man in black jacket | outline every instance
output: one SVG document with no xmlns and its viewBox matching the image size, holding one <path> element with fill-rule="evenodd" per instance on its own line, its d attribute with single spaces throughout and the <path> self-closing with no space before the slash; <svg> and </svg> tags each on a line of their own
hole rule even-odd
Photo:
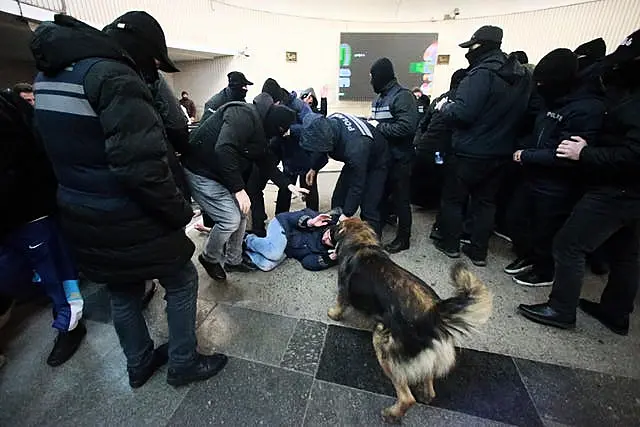
<svg viewBox="0 0 640 427">
<path fill-rule="evenodd" d="M 256 269 L 251 260 L 242 254 L 242 244 L 251 203 L 245 188 L 254 163 L 265 176 L 271 179 L 280 187 L 300 195 L 304 192 L 290 183 L 288 179 L 277 169 L 277 161 L 268 148 L 268 138 L 283 135 L 295 120 L 295 112 L 282 105 L 274 105 L 272 98 L 267 94 L 260 94 L 252 104 L 237 102 L 227 103 L 191 133 L 190 140 L 192 147 L 184 162 L 194 198 L 215 222 L 199 260 L 210 276 L 216 280 L 226 280 L 226 271 L 248 272 Z"/>
<path fill-rule="evenodd" d="M 520 121 L 527 109 L 532 86 L 529 74 L 515 57 L 507 57 L 500 49 L 502 38 L 502 31 L 499 27 L 483 26 L 470 39 L 459 46 L 469 49 L 466 55 L 470 65 L 467 75 L 460 84 L 453 100 L 441 100 L 436 108 L 440 109 L 446 122 L 453 127 L 452 148 L 442 200 L 442 242 L 436 242 L 436 247 L 448 256 L 454 258 L 460 257 L 459 240 L 462 230 L 464 208 L 471 197 L 470 214 L 474 220 L 470 245 L 464 245 L 463 250 L 475 265 L 485 266 L 488 243 L 494 224 L 495 200 L 505 167 L 512 155 Z"/>
<path fill-rule="evenodd" d="M 398 216 L 398 229 L 397 234 L 393 241 L 384 247 L 389 253 L 396 253 L 408 249 L 410 245 L 412 219 L 410 201 L 411 167 L 414 154 L 413 141 L 418 123 L 416 101 L 410 91 L 400 85 L 395 77 L 392 62 L 387 58 L 380 58 L 370 68 L 372 90 L 379 95 L 372 103 L 372 123 L 388 142 L 390 149 L 390 162 L 384 199 L 382 203 L 382 222 L 386 221 L 390 213 Z"/>
<path fill-rule="evenodd" d="M 90 279 L 99 283 L 106 283 L 111 293 L 113 323 L 127 359 L 129 382 L 132 387 L 142 386 L 158 368 L 169 360 L 168 383 L 175 386 L 212 377 L 223 368 L 227 360 L 224 355 L 203 356 L 196 352 L 195 324 L 197 289 L 197 272 L 190 259 L 195 247 L 183 231 L 193 212 L 178 190 L 168 167 L 167 148 L 162 119 L 154 108 L 152 95 L 147 86 L 158 79 L 158 68 L 168 72 L 178 71 L 168 57 L 163 31 L 157 21 L 144 12 L 129 12 L 119 18 L 101 32 L 68 16 L 56 15 L 55 22 L 43 23 L 36 31 L 31 46 L 40 73 L 36 79 L 36 120 L 58 180 L 58 204 L 61 222 L 81 271 Z M 158 278 L 166 292 L 170 342 L 155 349 L 141 311 L 145 279 Z"/>
<path fill-rule="evenodd" d="M 370 224 L 379 237 L 383 233 L 380 214 L 380 204 L 384 191 L 389 159 L 387 142 L 373 126 L 358 118 L 344 113 L 335 113 L 326 118 L 319 114 L 311 113 L 304 118 L 301 146 L 312 153 L 312 169 L 308 175 L 313 179 L 318 171 L 327 163 L 327 155 L 344 163 L 333 193 L 331 204 L 332 209 L 341 208 L 343 215 L 341 219 L 353 216 L 360 207 L 362 219 Z"/>
<path fill-rule="evenodd" d="M 556 236 L 554 242 L 555 277 L 549 301 L 541 304 L 519 306 L 520 313 L 532 321 L 562 328 L 575 328 L 577 306 L 616 333 L 622 335 L 628 334 L 630 314 L 633 310 L 640 278 L 639 268 L 640 238 L 638 230 L 640 223 L 640 100 L 640 31 L 636 31 L 622 42 L 615 52 L 605 59 L 603 65 L 605 72 L 603 79 L 606 85 L 607 111 L 600 136 L 591 142 L 577 136 L 563 141 L 556 151 L 557 157 L 573 161 L 586 172 L 588 190 L 575 207 L 570 217 Z M 610 271 L 607 285 L 598 303 L 579 298 L 584 274 L 585 256 L 604 243 L 610 259 Z"/>
<path fill-rule="evenodd" d="M 203 116 L 201 121 L 204 121 L 219 108 L 223 105 L 229 102 L 236 101 L 245 102 L 246 94 L 248 91 L 248 86 L 254 84 L 248 80 L 242 72 L 234 71 L 227 74 L 229 85 L 213 96 L 205 103 Z"/>
<path fill-rule="evenodd" d="M 568 218 L 576 202 L 582 194 L 582 179 L 574 162 L 556 157 L 556 150 L 560 142 L 573 136 L 578 136 L 586 140 L 595 140 L 601 128 L 605 110 L 604 99 L 600 94 L 592 92 L 587 84 L 578 78 L 578 57 L 568 49 L 556 49 L 541 59 L 534 71 L 533 77 L 537 87 L 537 91 L 544 100 L 545 109 L 540 112 L 535 122 L 532 145 L 514 153 L 514 160 L 522 165 L 524 170 L 526 197 L 531 201 L 530 214 L 533 220 L 531 270 L 517 274 L 512 278 L 517 284 L 528 286 L 549 286 L 553 283 L 554 271 L 552 251 L 552 244 L 554 236 Z"/>
</svg>

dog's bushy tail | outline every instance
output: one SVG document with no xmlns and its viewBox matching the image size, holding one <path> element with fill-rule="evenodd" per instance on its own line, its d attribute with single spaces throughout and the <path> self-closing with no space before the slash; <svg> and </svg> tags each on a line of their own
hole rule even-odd
<svg viewBox="0 0 640 427">
<path fill-rule="evenodd" d="M 492 312 L 492 295 L 483 282 L 474 274 L 470 271 L 464 263 L 459 262 L 452 267 L 450 272 L 453 283 L 457 290 L 456 295 L 448 299 L 441 300 L 436 307 L 442 321 L 441 328 L 451 335 L 466 335 L 474 331 L 479 327 L 487 322 Z"/>
</svg>

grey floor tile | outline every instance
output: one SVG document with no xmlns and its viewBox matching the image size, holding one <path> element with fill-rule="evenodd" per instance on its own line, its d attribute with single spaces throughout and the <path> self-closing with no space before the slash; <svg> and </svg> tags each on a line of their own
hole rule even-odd
<svg viewBox="0 0 640 427">
<path fill-rule="evenodd" d="M 259 425 L 274 426 L 300 426 L 313 380 L 311 376 L 240 359 L 231 358 L 224 370 L 214 378 L 194 385 L 175 412 L 169 423 L 172 426 L 206 426 L 210 425 L 253 426 Z"/>
<path fill-rule="evenodd" d="M 285 352 L 288 343 L 295 329 L 297 321 L 296 319 L 220 304 L 213 309 L 197 331 L 199 346 L 206 352 L 219 351 L 244 358 L 278 366 Z"/>
<path fill-rule="evenodd" d="M 169 337 L 166 310 L 166 303 L 164 299 L 164 289 L 160 288 L 156 293 L 150 302 L 148 308 L 143 312 L 151 335 L 158 342 L 167 342 Z M 215 302 L 199 299 L 197 301 L 196 324 L 196 328 L 200 328 L 215 306 Z"/>
<path fill-rule="evenodd" d="M 541 426 L 541 421 L 523 383 L 512 359 L 498 354 L 463 349 L 458 351 L 456 367 L 444 378 L 435 381 L 436 398 L 430 405 L 437 407 L 463 413 L 477 417 L 520 426 Z M 390 381 L 383 373 L 376 359 L 371 341 L 371 333 L 330 325 L 317 375 L 318 379 L 393 397 L 395 392 Z"/>
<path fill-rule="evenodd" d="M 516 359 L 516 364 L 540 414 L 546 421 L 569 425 L 588 426 L 614 425 L 619 426 L 636 426 L 640 424 L 640 380 L 563 367 L 520 359 Z"/>
<path fill-rule="evenodd" d="M 395 400 L 391 397 L 366 392 L 338 385 L 316 380 L 313 386 L 304 425 L 309 427 L 320 426 L 365 426 L 369 427 L 380 426 L 387 426 L 380 416 L 382 409 L 393 404 Z M 407 412 L 403 420 L 403 426 L 425 426 L 427 419 L 429 427 L 470 426 L 507 426 L 505 424 L 443 409 L 417 404 Z"/>
<path fill-rule="evenodd" d="M 280 364 L 283 367 L 300 371 L 315 375 L 323 348 L 327 329 L 327 325 L 319 322 L 301 319 L 298 322 L 294 333 L 290 340 L 285 353 Z"/>
</svg>

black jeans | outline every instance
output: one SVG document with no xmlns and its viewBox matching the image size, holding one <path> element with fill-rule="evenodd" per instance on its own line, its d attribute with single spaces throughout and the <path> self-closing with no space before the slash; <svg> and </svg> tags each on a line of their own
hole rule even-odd
<svg viewBox="0 0 640 427">
<path fill-rule="evenodd" d="M 492 233 L 496 208 L 495 203 L 496 195 L 500 186 L 508 159 L 478 159 L 455 156 L 450 156 L 446 174 L 442 198 L 441 219 L 441 229 L 444 247 L 451 251 L 459 249 L 459 240 L 463 227 L 465 204 L 471 199 L 469 214 L 474 224 L 471 231 L 471 250 L 474 258 L 482 259 L 486 258 L 489 239 Z"/>
<path fill-rule="evenodd" d="M 305 188 L 311 191 L 305 198 L 306 207 L 315 211 L 319 211 L 319 199 L 317 183 L 317 178 L 311 186 L 306 185 L 306 173 L 301 175 L 293 174 L 285 174 L 291 184 L 295 185 L 299 178 L 301 188 Z M 291 206 L 291 201 L 292 193 L 287 189 L 279 189 L 277 197 L 275 214 L 289 211 Z"/>
<path fill-rule="evenodd" d="M 545 192 L 535 188 L 531 188 L 531 193 L 533 205 L 532 213 L 533 217 L 532 240 L 532 261 L 534 266 L 534 270 L 542 277 L 546 279 L 552 279 L 554 275 L 554 262 L 552 252 L 553 241 L 556 234 L 563 226 L 570 215 L 576 203 L 578 198 L 576 194 L 569 191 L 565 192 Z"/>
<path fill-rule="evenodd" d="M 512 240 L 512 248 L 518 258 L 531 258 L 533 251 L 533 235 L 532 231 L 533 225 L 533 199 L 531 187 L 527 182 L 522 182 L 514 192 L 512 199 L 508 205 L 505 218 L 506 224 L 506 232 Z"/>
<path fill-rule="evenodd" d="M 361 219 L 369 224 L 380 237 L 382 230 L 382 223 L 380 209 L 383 195 L 387 178 L 387 169 L 383 167 L 368 172 L 360 205 L 360 215 Z M 333 192 L 331 204 L 332 209 L 338 207 L 343 207 L 347 198 L 352 181 L 350 170 L 345 165 L 341 172 Z"/>
<path fill-rule="evenodd" d="M 554 239 L 553 252 L 555 263 L 555 279 L 549 301 L 550 305 L 559 312 L 574 316 L 580 294 L 585 266 L 585 257 L 603 244 L 610 260 L 610 271 L 607 284 L 600 301 L 603 307 L 612 314 L 622 316 L 632 313 L 640 279 L 639 262 L 640 242 L 638 228 L 640 220 L 640 196 L 620 190 L 606 189 L 587 192 L 578 202 L 569 218 Z"/>
<path fill-rule="evenodd" d="M 392 159 L 389 166 L 384 194 L 381 203 L 381 221 L 385 221 L 388 216 L 393 213 L 398 216 L 398 235 L 408 237 L 411 235 L 412 220 L 411 205 L 411 178 L 413 158 L 405 158 L 403 159 Z"/>
</svg>

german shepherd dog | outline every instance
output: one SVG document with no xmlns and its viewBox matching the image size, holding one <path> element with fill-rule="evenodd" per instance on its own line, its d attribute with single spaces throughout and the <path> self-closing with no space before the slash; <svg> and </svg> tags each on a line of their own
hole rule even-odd
<svg viewBox="0 0 640 427">
<path fill-rule="evenodd" d="M 383 410 L 382 417 L 386 422 L 399 423 L 407 410 L 416 402 L 410 386 L 420 399 L 428 403 L 435 397 L 433 379 L 444 376 L 454 367 L 456 356 L 455 344 L 457 338 L 471 332 L 488 321 L 492 310 L 492 296 L 484 284 L 460 262 L 451 268 L 451 278 L 457 290 L 455 297 L 443 300 L 424 281 L 392 261 L 382 248 L 373 229 L 359 219 L 352 218 L 335 225 L 331 232 L 336 249 L 339 263 L 337 304 L 327 312 L 332 320 L 340 320 L 348 306 L 375 318 L 378 322 L 373 334 L 373 344 L 378 361 L 384 372 L 394 385 L 397 396 L 397 400 L 394 405 Z"/>
</svg>

